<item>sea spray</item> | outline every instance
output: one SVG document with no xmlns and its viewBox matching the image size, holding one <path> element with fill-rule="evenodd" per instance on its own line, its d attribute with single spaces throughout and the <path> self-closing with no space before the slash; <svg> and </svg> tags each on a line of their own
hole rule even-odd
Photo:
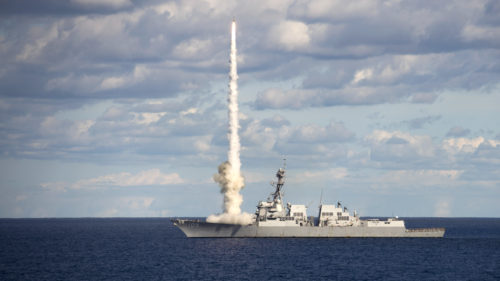
<svg viewBox="0 0 500 281">
<path fill-rule="evenodd" d="M 253 216 L 247 213 L 242 213 L 240 208 L 243 198 L 239 192 L 244 186 L 244 180 L 240 170 L 241 166 L 240 157 L 240 141 L 238 133 L 239 125 L 238 114 L 239 110 L 238 106 L 237 61 L 236 36 L 236 23 L 233 19 L 231 31 L 230 60 L 228 106 L 229 131 L 228 135 L 229 141 L 228 160 L 220 164 L 218 168 L 218 173 L 213 176 L 214 181 L 218 183 L 221 188 L 221 192 L 224 196 L 223 213 L 218 215 L 212 215 L 207 218 L 207 222 L 214 222 L 240 224 L 248 224 L 252 222 Z"/>
</svg>

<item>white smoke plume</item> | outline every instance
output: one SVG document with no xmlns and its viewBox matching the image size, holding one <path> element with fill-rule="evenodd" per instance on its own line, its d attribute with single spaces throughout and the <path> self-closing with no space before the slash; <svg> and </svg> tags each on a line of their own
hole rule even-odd
<svg viewBox="0 0 500 281">
<path fill-rule="evenodd" d="M 216 222 L 238 224 L 250 224 L 253 219 L 253 215 L 246 213 L 241 213 L 240 207 L 243 200 L 242 196 L 239 192 L 244 186 L 244 179 L 241 174 L 240 149 L 240 141 L 238 133 L 239 124 L 238 113 L 239 109 L 238 107 L 237 60 L 236 37 L 236 23 L 233 19 L 231 31 L 231 42 L 229 82 L 228 110 L 229 126 L 229 141 L 228 160 L 218 166 L 218 174 L 213 175 L 214 181 L 218 183 L 221 188 L 221 192 L 224 196 L 223 214 L 217 215 L 212 215 L 207 218 L 207 222 Z"/>
</svg>

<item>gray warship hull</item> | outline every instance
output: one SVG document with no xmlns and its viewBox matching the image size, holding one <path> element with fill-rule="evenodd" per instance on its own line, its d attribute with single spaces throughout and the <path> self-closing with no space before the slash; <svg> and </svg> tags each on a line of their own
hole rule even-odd
<svg viewBox="0 0 500 281">
<path fill-rule="evenodd" d="M 290 237 L 311 238 L 360 237 L 418 237 L 439 238 L 444 236 L 445 228 L 429 228 L 407 229 L 403 227 L 380 227 L 358 226 L 337 226 L 333 227 L 329 226 L 298 226 L 294 227 L 288 226 L 258 226 L 257 224 L 245 225 L 215 223 L 211 223 L 195 220 L 185 220 L 177 219 L 172 221 L 187 237 L 238 238 L 253 238 L 266 237 L 285 238 Z"/>
<path fill-rule="evenodd" d="M 284 184 L 285 168 L 280 168 L 276 174 L 277 182 L 272 184 L 275 190 L 266 201 L 260 201 L 257 206 L 257 210 L 251 219 L 244 221 L 248 224 L 240 224 L 228 223 L 236 221 L 223 216 L 210 218 L 210 221 L 182 219 L 173 219 L 172 222 L 188 237 L 255 238 L 289 238 L 315 238 L 354 237 L 362 238 L 367 237 L 432 237 L 436 238 L 443 237 L 445 232 L 445 228 L 428 228 L 406 229 L 404 222 L 396 216 L 383 221 L 378 219 L 361 219 L 355 209 L 353 216 L 339 200 L 336 205 L 326 204 L 320 204 L 318 217 L 307 216 L 307 206 L 287 203 L 285 208 L 282 198 L 282 189 Z M 233 214 L 233 219 L 238 217 L 238 214 Z"/>
</svg>

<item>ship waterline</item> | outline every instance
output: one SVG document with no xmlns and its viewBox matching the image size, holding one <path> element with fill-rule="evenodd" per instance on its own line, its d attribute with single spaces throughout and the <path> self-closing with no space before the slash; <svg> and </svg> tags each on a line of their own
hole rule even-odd
<svg viewBox="0 0 500 281">
<path fill-rule="evenodd" d="M 259 227 L 257 224 L 247 225 L 223 224 L 219 223 L 208 223 L 203 221 L 174 219 L 174 224 L 182 230 L 187 237 L 224 238 L 287 238 L 336 238 L 387 237 L 423 237 L 436 238 L 443 237 L 445 232 L 445 228 L 429 228 L 407 229 L 403 227 L 354 227 L 350 226 L 342 227 L 323 227 L 313 226 L 283 227 L 277 226 Z"/>
</svg>

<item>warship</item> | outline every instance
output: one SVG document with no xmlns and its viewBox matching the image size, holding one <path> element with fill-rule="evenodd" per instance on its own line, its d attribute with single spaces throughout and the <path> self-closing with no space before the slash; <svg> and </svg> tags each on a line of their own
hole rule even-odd
<svg viewBox="0 0 500 281">
<path fill-rule="evenodd" d="M 307 206 L 287 203 L 285 208 L 283 201 L 283 188 L 285 181 L 285 168 L 283 167 L 276 172 L 277 182 L 272 183 L 274 190 L 266 201 L 260 201 L 251 223 L 246 225 L 236 224 L 207 222 L 206 220 L 180 219 L 172 219 L 173 224 L 179 228 L 187 237 L 243 237 L 247 238 L 266 237 L 274 237 L 278 238 L 293 237 L 313 238 L 348 237 L 444 237 L 445 228 L 423 228 L 407 229 L 403 220 L 395 217 L 384 220 L 376 219 L 361 219 L 356 210 L 351 214 L 348 209 L 340 203 L 329 205 L 320 203 L 318 217 L 307 216 Z"/>
</svg>

